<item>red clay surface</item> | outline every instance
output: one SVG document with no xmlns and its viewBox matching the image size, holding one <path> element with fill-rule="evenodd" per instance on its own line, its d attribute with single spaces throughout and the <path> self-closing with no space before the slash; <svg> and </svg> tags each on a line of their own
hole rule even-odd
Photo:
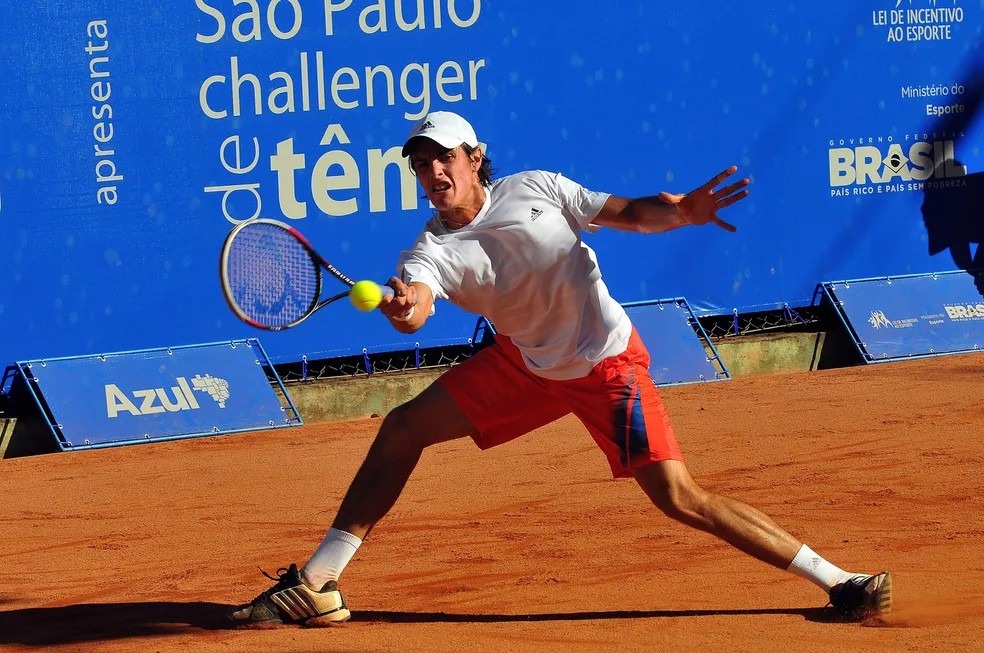
<svg viewBox="0 0 984 653">
<path fill-rule="evenodd" d="M 0 650 L 157 651 L 686 651 L 984 651 L 984 356 L 977 354 L 831 371 L 770 376 L 663 389 L 692 472 L 707 488 L 757 505 L 827 558 L 853 571 L 894 571 L 897 609 L 882 626 L 830 622 L 823 593 L 806 581 L 756 562 L 710 537 L 671 522 L 654 509 L 631 480 L 610 480 L 605 460 L 575 419 L 565 419 L 499 449 L 481 453 L 467 440 L 428 450 L 395 510 L 377 527 L 342 579 L 354 620 L 339 627 L 234 631 L 222 629 L 220 618 L 229 606 L 251 598 L 270 584 L 257 570 L 304 562 L 319 541 L 379 422 L 372 420 L 0 461 Z"/>
</svg>

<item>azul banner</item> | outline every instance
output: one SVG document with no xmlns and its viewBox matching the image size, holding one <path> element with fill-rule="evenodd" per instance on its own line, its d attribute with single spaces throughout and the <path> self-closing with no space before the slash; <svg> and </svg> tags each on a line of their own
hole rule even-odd
<svg viewBox="0 0 984 653">
<path fill-rule="evenodd" d="M 399 152 L 411 124 L 431 109 L 457 110 L 474 124 L 499 176 L 535 167 L 560 172 L 591 189 L 630 197 L 691 190 L 732 163 L 752 179 L 751 197 L 723 211 L 737 235 L 709 226 L 649 236 L 605 231 L 588 236 L 614 297 L 624 303 L 685 295 L 698 315 L 807 304 L 818 281 L 967 268 L 984 231 L 967 183 L 984 170 L 984 140 L 977 102 L 984 7 L 979 0 L 866 0 L 860 3 L 740 2 L 705 4 L 635 0 L 599 3 L 562 0 L 131 0 L 27 0 L 5 4 L 0 39 L 0 359 L 18 360 L 254 337 L 258 333 L 235 319 L 222 299 L 215 267 L 221 242 L 233 225 L 255 215 L 291 221 L 347 276 L 384 281 L 432 212 Z M 424 330 L 410 337 L 396 333 L 381 317 L 334 305 L 295 329 L 263 337 L 274 363 L 466 342 L 477 319 L 442 302 Z"/>
<path fill-rule="evenodd" d="M 874 279 L 827 283 L 823 285 L 848 323 L 855 336 L 858 347 L 868 363 L 908 357 L 978 351 L 984 348 L 984 300 L 975 286 L 973 276 L 960 272 L 881 279 Z"/>
<path fill-rule="evenodd" d="M 264 366 L 266 359 L 257 341 L 239 341 L 174 348 L 22 362 L 17 364 L 50 417 L 56 437 L 62 449 L 74 449 L 289 426 L 302 423 L 288 399 L 285 408 L 269 383 Z"/>
</svg>

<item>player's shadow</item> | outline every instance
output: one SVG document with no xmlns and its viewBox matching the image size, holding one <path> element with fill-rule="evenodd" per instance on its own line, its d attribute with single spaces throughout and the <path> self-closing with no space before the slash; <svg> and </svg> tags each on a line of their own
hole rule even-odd
<svg viewBox="0 0 984 653">
<path fill-rule="evenodd" d="M 203 631 L 226 630 L 231 628 L 225 616 L 235 606 L 208 602 L 132 602 L 122 603 L 85 604 L 0 611 L 0 645 L 15 644 L 40 648 L 59 645 L 165 636 Z M 755 608 L 745 609 L 655 610 L 627 610 L 510 614 L 472 614 L 429 612 L 383 611 L 358 611 L 353 614 L 352 622 L 421 623 L 492 623 L 654 619 L 671 619 L 724 616 L 800 615 L 809 621 L 836 622 L 828 610 L 817 608 Z"/>
<path fill-rule="evenodd" d="M 928 236 L 929 255 L 935 255 L 948 250 L 955 265 L 972 276 L 978 292 L 984 297 L 984 171 L 960 176 L 945 177 L 945 173 L 959 170 L 960 162 L 950 160 L 937 167 L 935 178 L 929 181 L 924 188 L 924 197 L 921 209 Z"/>
<path fill-rule="evenodd" d="M 203 630 L 218 630 L 228 628 L 224 617 L 233 606 L 204 602 L 136 602 L 126 603 L 83 604 L 54 607 L 0 610 L 0 647 L 5 644 L 18 644 L 38 647 L 178 634 Z"/>
<path fill-rule="evenodd" d="M 834 622 L 842 620 L 823 608 L 754 608 L 750 609 L 628 610 L 509 614 L 472 614 L 435 612 L 361 611 L 354 613 L 351 620 L 357 622 L 417 623 L 490 623 L 576 621 L 640 619 L 668 619 L 723 616 L 800 615 L 809 621 Z"/>
<path fill-rule="evenodd" d="M 962 164 L 954 159 L 944 160 L 939 157 L 933 177 L 926 181 L 921 209 L 929 240 L 929 254 L 934 255 L 948 250 L 956 266 L 973 277 L 977 289 L 984 297 L 984 172 L 960 175 Z M 965 91 L 959 98 L 960 111 L 945 115 L 931 122 L 926 131 L 934 134 L 942 134 L 944 138 L 959 139 L 957 146 L 965 147 L 964 137 L 978 118 L 984 114 L 984 65 L 977 54 L 973 54 L 959 74 L 965 85 Z"/>
</svg>

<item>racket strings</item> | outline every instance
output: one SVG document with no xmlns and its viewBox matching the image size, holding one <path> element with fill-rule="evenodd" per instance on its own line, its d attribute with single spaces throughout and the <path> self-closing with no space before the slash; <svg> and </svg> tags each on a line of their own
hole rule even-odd
<svg viewBox="0 0 984 653">
<path fill-rule="evenodd" d="M 229 285 L 236 303 L 244 314 L 252 320 L 271 327 L 287 326 L 300 319 L 312 309 L 320 293 L 319 268 L 304 245 L 287 231 L 274 225 L 255 224 L 241 230 L 234 239 L 229 250 L 228 263 Z"/>
</svg>

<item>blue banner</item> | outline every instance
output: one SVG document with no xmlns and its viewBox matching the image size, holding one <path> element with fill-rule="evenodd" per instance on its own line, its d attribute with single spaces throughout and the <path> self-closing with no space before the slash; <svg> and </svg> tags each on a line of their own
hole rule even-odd
<svg viewBox="0 0 984 653">
<path fill-rule="evenodd" d="M 973 276 L 962 272 L 892 278 L 823 283 L 823 286 L 847 321 L 862 354 L 869 363 L 910 357 L 979 351 L 984 347 L 984 300 L 975 286 Z"/>
<path fill-rule="evenodd" d="M 59 445 L 64 449 L 74 449 L 289 426 L 302 423 L 288 398 L 284 407 L 269 382 L 262 364 L 266 359 L 257 341 L 240 341 L 92 356 L 18 362 L 18 366 L 48 410 Z"/>
<path fill-rule="evenodd" d="M 724 211 L 737 235 L 709 226 L 647 237 L 607 230 L 589 237 L 614 297 L 623 303 L 685 295 L 698 315 L 806 304 L 819 281 L 957 269 L 937 217 L 924 220 L 921 209 L 926 191 L 960 191 L 969 175 L 984 171 L 984 137 L 973 98 L 979 86 L 969 63 L 980 60 L 984 6 L 974 0 L 870 0 L 860 3 L 743 2 L 706 5 L 630 0 L 596 3 L 549 0 L 190 0 L 172 3 L 99 0 L 30 0 L 7 5 L 0 26 L 0 285 L 0 357 L 16 360 L 254 337 L 258 333 L 234 318 L 222 299 L 216 272 L 219 246 L 233 224 L 256 215 L 289 220 L 349 277 L 385 280 L 432 212 L 398 152 L 411 124 L 431 108 L 456 110 L 472 121 L 500 176 L 533 167 L 561 172 L 592 189 L 627 196 L 689 191 L 732 163 L 753 180 L 750 197 Z M 334 306 L 295 329 L 263 337 L 274 363 L 463 342 L 473 331 L 475 318 L 441 302 L 434 318 L 415 338 L 398 334 L 381 317 Z"/>
<path fill-rule="evenodd" d="M 626 310 L 651 355 L 650 375 L 658 386 L 730 379 L 730 375 L 704 333 L 685 299 L 679 298 L 626 306 Z"/>
</svg>

